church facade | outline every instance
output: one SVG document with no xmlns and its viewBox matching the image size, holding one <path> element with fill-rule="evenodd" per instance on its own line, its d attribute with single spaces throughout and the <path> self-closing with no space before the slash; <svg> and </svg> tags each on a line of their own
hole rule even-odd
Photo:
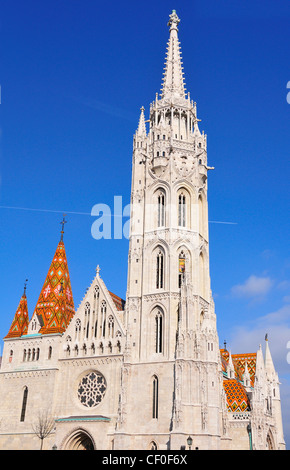
<svg viewBox="0 0 290 470">
<path fill-rule="evenodd" d="M 96 274 L 79 307 L 75 310 L 64 241 L 62 233 L 32 317 L 28 315 L 26 289 L 22 297 L 8 333 L 5 338 L 0 377 L 0 449 L 39 449 L 42 442 L 44 449 L 76 450 L 80 449 L 111 450 L 156 449 L 160 450 L 201 449 L 285 449 L 278 376 L 273 363 L 267 338 L 264 357 L 260 346 L 255 353 L 233 354 L 219 345 L 215 309 L 210 286 L 207 187 L 208 182 L 207 143 L 206 135 L 199 130 L 196 105 L 185 90 L 180 43 L 178 37 L 179 18 L 174 10 L 168 19 L 169 33 L 162 89 L 150 106 L 148 130 L 142 106 L 138 127 L 133 140 L 131 207 L 127 291 L 125 301 L 109 291 L 97 268 Z"/>
</svg>

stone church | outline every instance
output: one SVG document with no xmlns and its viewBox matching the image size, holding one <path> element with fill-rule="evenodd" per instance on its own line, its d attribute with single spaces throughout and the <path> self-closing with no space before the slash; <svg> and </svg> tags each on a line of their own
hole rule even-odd
<svg viewBox="0 0 290 470">
<path fill-rule="evenodd" d="M 63 230 L 32 316 L 29 318 L 25 289 L 5 339 L 0 376 L 0 449 L 37 449 L 82 450 L 137 450 L 224 449 L 285 449 L 284 443 L 278 376 L 272 360 L 267 337 L 264 356 L 260 345 L 255 353 L 235 354 L 220 345 L 217 331 L 215 308 L 210 287 L 207 185 L 207 173 L 212 169 L 207 162 L 207 137 L 199 128 L 196 105 L 185 90 L 180 43 L 178 37 L 179 19 L 174 9 L 168 21 L 169 32 L 162 87 L 151 104 L 148 121 L 142 106 L 138 127 L 133 139 L 131 206 L 127 291 L 125 301 L 113 294 L 102 278 L 99 267 L 79 307 L 75 311 Z"/>
</svg>

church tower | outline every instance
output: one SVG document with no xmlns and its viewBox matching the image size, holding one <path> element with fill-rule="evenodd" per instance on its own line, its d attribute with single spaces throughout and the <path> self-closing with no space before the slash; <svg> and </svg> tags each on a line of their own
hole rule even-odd
<svg viewBox="0 0 290 470">
<path fill-rule="evenodd" d="M 186 444 L 186 439 L 190 434 L 196 447 L 219 448 L 221 414 L 221 382 L 219 348 L 214 307 L 210 287 L 207 195 L 207 148 L 206 136 L 199 131 L 196 105 L 191 99 L 185 88 L 180 43 L 178 37 L 179 19 L 174 9 L 168 23 L 170 33 L 167 48 L 162 89 L 150 106 L 149 127 L 147 132 L 144 110 L 142 106 L 138 128 L 134 136 L 131 199 L 131 223 L 129 251 L 127 299 L 126 305 L 127 343 L 123 373 L 123 385 L 120 402 L 120 413 L 116 439 L 127 448 L 143 448 L 139 439 L 154 443 L 154 433 L 164 435 L 163 448 L 179 449 Z"/>
</svg>

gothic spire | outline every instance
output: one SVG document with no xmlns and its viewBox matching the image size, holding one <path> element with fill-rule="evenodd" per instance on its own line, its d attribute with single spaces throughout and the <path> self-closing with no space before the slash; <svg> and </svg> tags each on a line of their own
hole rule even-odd
<svg viewBox="0 0 290 470">
<path fill-rule="evenodd" d="M 140 115 L 138 128 L 137 131 L 137 135 L 141 137 L 144 136 L 146 136 L 146 128 L 145 121 L 144 110 L 145 110 L 143 106 L 140 108 L 141 112 Z"/>
<path fill-rule="evenodd" d="M 67 327 L 75 312 L 69 273 L 64 243 L 61 237 L 47 275 L 37 303 L 34 313 L 36 315 L 41 319 L 40 323 L 43 325 L 39 332 L 43 334 L 58 333 L 62 333 Z"/>
<path fill-rule="evenodd" d="M 269 347 L 268 340 L 268 335 L 266 335 L 265 340 L 266 344 L 265 353 L 265 367 L 266 371 L 269 376 L 275 376 L 276 373 L 275 370 L 271 354 Z"/>
<path fill-rule="evenodd" d="M 167 98 L 178 97 L 185 98 L 185 85 L 184 81 L 183 72 L 181 52 L 180 43 L 178 37 L 178 25 L 180 21 L 174 9 L 169 17 L 170 18 L 168 24 L 170 32 L 165 62 L 165 69 L 162 87 L 161 92 L 161 98 Z"/>
<path fill-rule="evenodd" d="M 22 296 L 9 331 L 5 338 L 11 338 L 20 337 L 23 335 L 27 334 L 28 326 L 29 323 L 28 310 L 26 294 L 26 287 L 27 279 L 24 288 L 24 292 Z"/>
</svg>

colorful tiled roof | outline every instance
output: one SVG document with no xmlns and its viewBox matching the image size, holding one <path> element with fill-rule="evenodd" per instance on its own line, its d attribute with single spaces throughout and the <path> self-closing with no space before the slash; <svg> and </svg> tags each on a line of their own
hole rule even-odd
<svg viewBox="0 0 290 470">
<path fill-rule="evenodd" d="M 251 385 L 254 385 L 256 366 L 256 353 L 246 353 L 244 354 L 231 354 L 232 360 L 235 370 L 237 378 L 242 381 L 245 370 L 245 365 L 247 362 L 247 365 L 251 380 Z M 229 352 L 225 349 L 220 349 L 223 372 L 226 372 L 229 359 Z"/>
<path fill-rule="evenodd" d="M 40 330 L 40 334 L 60 333 L 64 332 L 75 312 L 74 304 L 69 273 L 64 243 L 62 238 L 58 245 L 47 275 L 36 306 L 34 314 L 42 318 L 42 322 L 43 326 Z"/>
<path fill-rule="evenodd" d="M 23 335 L 27 334 L 28 326 L 29 322 L 28 311 L 27 300 L 25 292 L 22 296 L 9 331 L 5 338 L 13 338 L 20 337 Z"/>
<path fill-rule="evenodd" d="M 250 411 L 250 403 L 244 388 L 242 384 L 238 380 L 234 379 L 227 379 L 223 381 L 223 384 L 226 395 L 228 411 L 231 412 L 241 412 Z"/>
<path fill-rule="evenodd" d="M 125 307 L 125 302 L 126 301 L 109 291 L 111 297 L 114 302 L 115 305 L 118 311 L 123 311 Z"/>
</svg>

